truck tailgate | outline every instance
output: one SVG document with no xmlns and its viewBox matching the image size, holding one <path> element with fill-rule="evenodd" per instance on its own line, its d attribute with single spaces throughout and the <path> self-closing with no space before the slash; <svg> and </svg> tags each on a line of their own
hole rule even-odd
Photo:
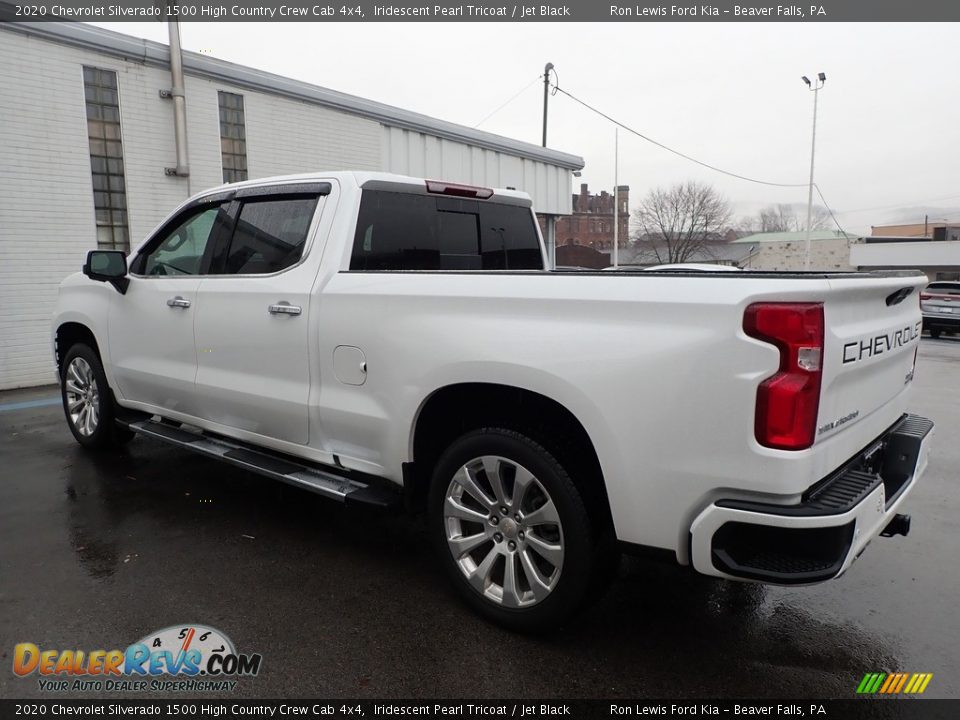
<svg viewBox="0 0 960 720">
<path fill-rule="evenodd" d="M 919 307 L 919 290 L 925 283 L 926 277 L 918 275 L 830 280 L 831 291 L 824 305 L 825 332 L 821 396 L 816 443 L 855 426 L 873 413 L 881 412 L 908 388 L 911 382 L 922 323 Z"/>
</svg>

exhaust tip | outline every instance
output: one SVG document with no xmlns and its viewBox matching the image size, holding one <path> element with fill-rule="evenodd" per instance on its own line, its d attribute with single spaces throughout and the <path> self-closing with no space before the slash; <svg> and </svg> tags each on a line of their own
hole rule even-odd
<svg viewBox="0 0 960 720">
<path fill-rule="evenodd" d="M 896 514 L 880 534 L 884 537 L 892 537 L 897 535 L 908 536 L 911 526 L 911 516 L 904 514 Z"/>
</svg>

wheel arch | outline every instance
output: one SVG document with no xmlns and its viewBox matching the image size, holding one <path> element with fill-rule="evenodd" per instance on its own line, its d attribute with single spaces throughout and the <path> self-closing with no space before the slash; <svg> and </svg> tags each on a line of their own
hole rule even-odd
<svg viewBox="0 0 960 720">
<path fill-rule="evenodd" d="M 59 378 L 63 376 L 63 364 L 66 356 L 72 346 L 82 342 L 89 345 L 96 354 L 102 365 L 104 364 L 102 355 L 99 345 L 93 332 L 87 325 L 74 321 L 67 321 L 60 324 L 57 328 L 54 336 L 55 344 L 55 359 Z"/>
<path fill-rule="evenodd" d="M 453 440 L 470 431 L 483 427 L 501 427 L 523 433 L 545 447 L 566 467 L 585 500 L 592 515 L 601 521 L 601 528 L 612 529 L 612 518 L 603 473 L 595 445 L 584 425 L 575 414 L 562 403 L 538 392 L 517 386 L 487 382 L 463 382 L 446 385 L 433 391 L 421 404 L 415 417 L 411 437 L 412 465 L 405 474 L 408 494 L 415 507 L 422 508 L 428 491 L 433 467 L 442 452 Z"/>
</svg>

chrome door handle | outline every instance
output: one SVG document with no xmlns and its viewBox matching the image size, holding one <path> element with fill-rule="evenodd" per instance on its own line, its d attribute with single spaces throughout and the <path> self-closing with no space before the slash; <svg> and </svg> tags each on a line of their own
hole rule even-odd
<svg viewBox="0 0 960 720">
<path fill-rule="evenodd" d="M 302 311 L 302 307 L 293 305 L 285 301 L 282 301 L 276 304 L 273 304 L 268 307 L 268 313 L 276 315 L 289 315 L 293 316 L 300 315 Z"/>
<path fill-rule="evenodd" d="M 186 299 L 181 296 L 177 296 L 167 300 L 167 305 L 172 308 L 189 308 L 191 305 L 191 301 Z"/>
</svg>

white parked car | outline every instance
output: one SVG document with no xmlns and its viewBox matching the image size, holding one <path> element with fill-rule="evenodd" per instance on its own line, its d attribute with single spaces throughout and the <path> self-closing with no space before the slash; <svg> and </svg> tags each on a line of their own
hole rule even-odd
<svg viewBox="0 0 960 720">
<path fill-rule="evenodd" d="M 644 270 L 649 271 L 686 271 L 709 272 L 742 272 L 741 268 L 732 266 L 708 263 L 672 263 L 645 267 Z"/>
<path fill-rule="evenodd" d="M 954 281 L 936 281 L 928 285 L 920 294 L 920 302 L 923 320 L 923 330 L 929 332 L 932 338 L 939 338 L 942 332 L 955 332 L 960 331 L 960 282 Z"/>
<path fill-rule="evenodd" d="M 640 271 L 550 272 L 527 195 L 377 173 L 333 172 L 246 182 L 202 192 L 177 209 L 130 254 L 92 250 L 82 271 L 62 282 L 52 335 L 68 425 L 79 444 L 98 449 L 143 434 L 340 500 L 423 509 L 446 572 L 466 600 L 481 613 L 511 628 L 541 628 L 559 623 L 601 590 L 618 550 L 653 546 L 708 576 L 782 584 L 809 584 L 839 576 L 877 534 L 907 533 L 909 519 L 897 513 L 926 465 L 932 422 L 907 414 L 921 319 L 917 300 L 924 276 L 908 272 L 837 273 Z"/>
</svg>

